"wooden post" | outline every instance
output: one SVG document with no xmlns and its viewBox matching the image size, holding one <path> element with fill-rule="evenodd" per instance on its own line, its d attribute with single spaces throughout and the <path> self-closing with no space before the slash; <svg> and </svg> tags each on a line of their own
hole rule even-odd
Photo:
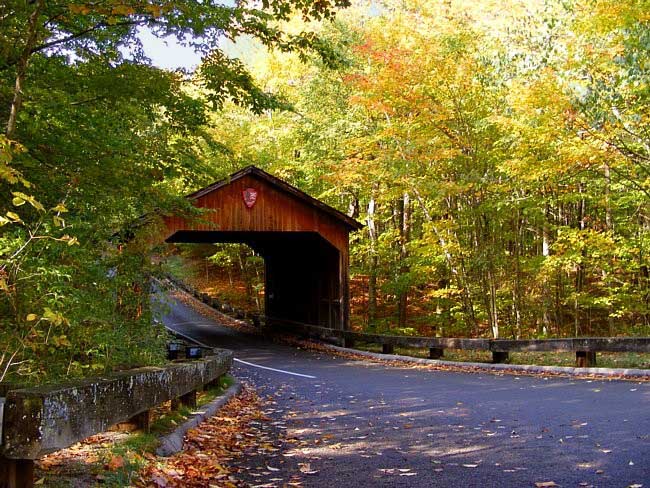
<svg viewBox="0 0 650 488">
<path fill-rule="evenodd" d="M 439 348 L 431 347 L 433 348 L 429 348 L 429 358 L 432 359 L 438 359 L 442 357 L 443 357 L 444 352 L 444 348 Z"/>
<path fill-rule="evenodd" d="M 493 351 L 492 354 L 492 363 L 496 364 L 499 363 L 507 363 L 509 359 L 509 354 L 508 352 L 498 351 Z"/>
<path fill-rule="evenodd" d="M 0 487 L 5 488 L 32 488 L 34 485 L 34 461 L 26 459 L 10 459 L 0 456 Z"/>
<path fill-rule="evenodd" d="M 340 328 L 344 330 L 350 330 L 350 300 L 349 277 L 349 241 L 346 240 L 345 248 L 339 250 L 339 278 L 340 308 Z"/>
<path fill-rule="evenodd" d="M 354 348 L 355 344 L 355 343 L 354 339 L 346 337 L 343 337 L 343 339 L 342 343 L 344 348 Z"/>
<path fill-rule="evenodd" d="M 137 429 L 141 430 L 146 433 L 150 433 L 150 427 L 152 419 L 151 410 L 146 410 L 138 414 L 131 418 L 130 422 L 135 424 Z"/>
<path fill-rule="evenodd" d="M 208 382 L 203 385 L 203 391 L 206 391 L 210 389 L 219 387 L 221 383 L 223 376 L 219 376 L 213 380 Z"/>
<path fill-rule="evenodd" d="M 394 346 L 391 344 L 382 344 L 382 353 L 385 354 L 394 354 Z"/>
<path fill-rule="evenodd" d="M 171 406 L 173 410 L 178 409 L 181 405 L 190 408 L 196 408 L 197 404 L 197 391 L 195 390 L 183 395 L 176 399 L 172 400 L 172 404 Z"/>
<path fill-rule="evenodd" d="M 596 360 L 596 351 L 576 351 L 576 367 L 595 367 L 597 363 Z"/>
</svg>

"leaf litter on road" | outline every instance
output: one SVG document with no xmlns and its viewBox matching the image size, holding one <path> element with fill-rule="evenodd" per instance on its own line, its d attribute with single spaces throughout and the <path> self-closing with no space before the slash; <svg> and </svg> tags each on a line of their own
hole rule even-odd
<svg viewBox="0 0 650 488">
<path fill-rule="evenodd" d="M 244 386 L 241 393 L 232 399 L 215 415 L 187 433 L 183 450 L 168 458 L 158 458 L 157 462 L 152 462 L 141 472 L 137 486 L 151 488 L 192 488 L 216 486 L 227 488 L 235 488 L 251 486 L 246 480 L 260 480 L 253 486 L 266 487 L 274 487 L 283 484 L 291 486 L 301 486 L 301 480 L 293 478 L 289 482 L 280 476 L 281 468 L 268 463 L 279 465 L 285 462 L 279 452 L 276 428 L 263 410 L 265 403 L 250 386 Z M 265 464 L 257 468 L 251 467 L 252 459 L 259 459 Z"/>
</svg>

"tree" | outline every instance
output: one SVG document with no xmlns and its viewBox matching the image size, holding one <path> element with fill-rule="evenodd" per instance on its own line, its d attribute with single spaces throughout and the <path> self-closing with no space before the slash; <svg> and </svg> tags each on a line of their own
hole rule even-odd
<svg viewBox="0 0 650 488">
<path fill-rule="evenodd" d="M 344 70 L 334 72 L 314 63 L 297 77 L 283 71 L 281 63 L 269 63 L 263 77 L 282 87 L 295 112 L 246 118 L 233 139 L 244 141 L 245 157 L 266 164 L 333 205 L 359 213 L 369 225 L 353 242 L 352 261 L 356 272 L 368 278 L 368 325 L 410 333 L 422 323 L 435 325 L 437 334 L 503 337 L 636 333 L 647 333 L 648 319 L 647 125 L 648 121 L 647 0 L 618 5 L 605 0 L 596 2 L 513 2 L 498 10 L 489 2 L 385 2 L 372 14 L 348 20 L 342 15 L 329 35 L 350 45 Z"/>
<path fill-rule="evenodd" d="M 241 63 L 224 55 L 217 46 L 220 39 L 251 35 L 268 48 L 295 52 L 302 56 L 319 55 L 327 63 L 336 62 L 336 53 L 312 32 L 287 33 L 279 23 L 297 13 L 307 19 L 329 18 L 345 1 L 271 1 L 258 8 L 241 4 L 226 7 L 216 2 L 119 1 L 81 2 L 35 0 L 5 2 L 0 8 L 0 97 L 5 133 L 0 140 L 0 209 L 0 379 L 7 377 L 30 383 L 161 361 L 165 332 L 151 325 L 148 282 L 148 255 L 155 240 L 155 229 L 143 229 L 139 216 L 184 207 L 182 195 L 188 188 L 205 183 L 221 171 L 205 163 L 207 157 L 224 149 L 210 137 L 208 110 L 218 110 L 227 100 L 257 112 L 286 105 L 282 99 L 259 88 Z M 174 35 L 204 53 L 204 63 L 194 77 L 180 72 L 167 72 L 151 66 L 143 53 L 137 33 L 144 26 L 159 36 Z"/>
</svg>

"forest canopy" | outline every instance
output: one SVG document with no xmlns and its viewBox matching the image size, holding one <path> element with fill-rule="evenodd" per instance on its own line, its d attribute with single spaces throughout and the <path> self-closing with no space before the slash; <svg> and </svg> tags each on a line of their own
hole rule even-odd
<svg viewBox="0 0 650 488">
<path fill-rule="evenodd" d="M 292 55 L 262 53 L 250 62 L 259 82 L 285 95 L 295 110 L 257 117 L 232 107 L 218 115 L 217 139 L 230 149 L 231 169 L 254 161 L 367 223 L 353 243 L 354 323 L 370 330 L 455 336 L 480 336 L 510 338 L 635 334 L 648 335 L 648 237 L 649 155 L 648 107 L 650 56 L 649 2 L 645 1 L 515 1 L 505 2 L 419 1 L 358 5 L 339 14 L 335 22 L 322 25 L 322 35 L 336 43 L 345 57 L 344 67 L 334 71 L 318 63 L 298 68 Z"/>
<path fill-rule="evenodd" d="M 0 5 L 0 109 L 5 130 L 0 139 L 0 376 L 35 382 L 160 361 L 165 333 L 150 324 L 148 281 L 154 231 L 134 225 L 143 214 L 184 208 L 182 195 L 251 163 L 267 170 L 367 224 L 353 239 L 354 326 L 369 330 L 474 337 L 528 337 L 649 335 L 650 272 L 648 267 L 650 174 L 650 1 L 558 0 L 364 2 L 275 0 L 259 4 L 180 1 L 104 0 L 99 2 L 15 1 Z M 202 53 L 203 62 L 194 73 L 162 70 L 149 63 L 137 32 L 143 26 L 160 36 L 173 35 Z M 226 47 L 243 38 L 253 46 L 246 57 L 234 58 Z"/>
<path fill-rule="evenodd" d="M 228 101 L 256 113 L 284 106 L 282 99 L 258 88 L 242 63 L 225 55 L 218 47 L 222 39 L 235 39 L 244 35 L 280 52 L 293 52 L 305 59 L 314 55 L 327 64 L 334 62 L 326 44 L 309 31 L 285 32 L 279 23 L 296 15 L 305 20 L 330 18 L 334 7 L 346 5 L 346 0 L 298 1 L 272 0 L 259 7 L 210 1 L 104 0 L 96 2 L 53 0 L 13 0 L 0 4 L 0 115 L 4 128 L 0 144 L 0 377 L 28 383 L 104 372 L 113 369 L 162 361 L 166 333 L 150 321 L 148 277 L 151 247 L 155 240 L 132 224 L 141 216 L 184 205 L 181 197 L 188 188 L 207 183 L 219 173 L 214 156 L 226 149 L 208 133 L 211 115 Z M 205 61 L 196 75 L 162 70 L 152 65 L 144 54 L 137 30 L 143 27 L 160 36 L 174 36 L 202 53 Z"/>
</svg>

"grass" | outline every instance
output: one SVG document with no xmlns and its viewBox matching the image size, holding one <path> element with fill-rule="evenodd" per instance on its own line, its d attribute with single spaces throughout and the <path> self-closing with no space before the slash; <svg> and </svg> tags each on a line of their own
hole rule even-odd
<svg viewBox="0 0 650 488">
<path fill-rule="evenodd" d="M 510 354 L 509 364 L 559 366 L 576 366 L 575 352 L 516 352 Z M 650 353 L 604 353 L 597 353 L 597 366 L 608 368 L 650 369 Z M 488 351 L 456 350 L 445 349 L 442 360 L 464 362 L 492 363 L 492 354 Z M 395 346 L 395 354 L 421 358 L 428 358 L 428 350 L 424 349 Z M 373 352 L 381 352 L 382 346 L 378 344 L 358 343 L 357 349 Z"/>
<path fill-rule="evenodd" d="M 160 436 L 170 432 L 174 429 L 181 423 L 188 419 L 193 410 L 185 406 L 181 406 L 180 408 L 166 413 L 157 418 L 150 426 L 151 433 Z M 197 396 L 197 406 L 199 407 L 208 403 L 224 393 L 228 388 L 234 384 L 234 380 L 231 376 L 225 375 L 220 380 L 218 385 L 207 390 L 199 392 Z"/>
</svg>

